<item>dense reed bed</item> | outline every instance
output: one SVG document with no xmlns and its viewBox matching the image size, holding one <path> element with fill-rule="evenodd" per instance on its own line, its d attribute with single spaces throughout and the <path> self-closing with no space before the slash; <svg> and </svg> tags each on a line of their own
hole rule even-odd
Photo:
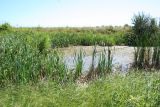
<svg viewBox="0 0 160 107">
<path fill-rule="evenodd" d="M 19 33 L 19 35 L 11 35 L 10 33 L 4 36 L 1 36 L 0 43 L 0 64 L 1 62 L 0 71 L 1 71 L 0 78 L 0 86 L 4 86 L 11 83 L 12 84 L 22 84 L 33 83 L 33 84 L 40 81 L 45 81 L 52 80 L 59 83 L 64 83 L 68 81 L 74 81 L 80 77 L 82 76 L 83 60 L 83 58 L 85 54 L 81 49 L 79 53 L 75 53 L 75 62 L 76 64 L 75 69 L 73 72 L 69 70 L 68 69 L 63 61 L 63 57 L 56 49 L 52 49 L 52 46 L 51 41 L 48 35 L 42 36 L 38 34 L 32 35 L 25 33 Z M 91 74 L 94 70 L 96 73 L 96 75 L 102 75 L 105 71 L 108 66 L 110 66 L 107 61 L 108 59 L 106 58 L 111 56 L 107 56 L 105 49 L 101 54 L 100 54 L 98 67 L 93 69 L 93 71 L 90 70 Z M 94 59 L 94 54 L 95 50 L 93 53 L 93 57 Z"/>
<path fill-rule="evenodd" d="M 63 63 L 60 55 L 55 51 L 51 50 L 48 46 L 48 42 L 47 38 L 42 38 L 34 39 L 34 35 L 32 36 L 22 35 L 24 36 L 12 35 L 6 35 L 3 37 L 1 37 L 0 48 L 1 52 L 0 53 L 0 64 L 1 62 L 0 71 L 1 71 L 0 76 L 0 82 L 1 86 L 2 86 L 9 83 L 17 84 L 23 84 L 31 82 L 31 83 L 35 83 L 40 80 L 51 79 L 58 82 L 63 82 L 68 78 L 65 78 L 67 74 L 67 70 L 65 67 L 64 63 Z"/>
</svg>

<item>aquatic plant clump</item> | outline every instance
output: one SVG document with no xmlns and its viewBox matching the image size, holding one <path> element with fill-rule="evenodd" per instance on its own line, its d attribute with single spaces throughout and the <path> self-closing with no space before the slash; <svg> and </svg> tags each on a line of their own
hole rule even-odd
<svg viewBox="0 0 160 107">
<path fill-rule="evenodd" d="M 62 82 L 66 81 L 67 77 L 67 70 L 64 63 L 63 63 L 61 58 L 59 54 L 55 51 L 49 51 L 48 48 L 44 47 L 43 46 L 43 51 L 38 49 L 40 48 L 39 47 L 38 43 L 33 37 L 30 41 L 30 43 L 28 43 L 28 38 L 23 36 L 19 36 L 9 35 L 10 36 L 5 36 L 1 38 L 0 47 L 1 52 L 0 53 L 0 64 L 1 62 L 0 71 L 1 71 L 0 76 L 0 85 L 2 86 L 9 83 L 18 84 L 35 83 L 39 81 L 46 80 L 50 79 L 58 82 Z M 35 46 L 31 45 L 34 41 L 34 45 Z M 35 45 L 37 44 L 38 46 Z M 45 48 L 45 53 L 44 51 Z"/>
<path fill-rule="evenodd" d="M 104 47 L 104 50 L 98 55 L 96 55 L 97 49 L 96 51 L 96 47 L 95 45 L 92 55 L 92 62 L 90 68 L 86 77 L 88 80 L 93 79 L 97 77 L 102 77 L 107 75 L 107 74 L 112 72 L 112 62 L 113 56 L 112 56 L 110 47 L 108 47 L 107 51 Z M 95 58 L 98 57 L 98 64 L 96 68 L 95 64 Z"/>
</svg>

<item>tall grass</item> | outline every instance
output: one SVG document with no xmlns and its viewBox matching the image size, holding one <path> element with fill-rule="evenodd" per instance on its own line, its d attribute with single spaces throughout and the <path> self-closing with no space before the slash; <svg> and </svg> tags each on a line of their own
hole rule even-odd
<svg viewBox="0 0 160 107">
<path fill-rule="evenodd" d="M 42 42 L 37 42 L 36 43 L 36 39 L 30 38 L 30 43 L 28 42 L 28 38 L 24 36 L 10 35 L 6 36 L 6 35 L 3 37 L 1 37 L 0 44 L 0 51 L 1 49 L 0 56 L 0 65 L 1 63 L 0 69 L 1 73 L 0 74 L 0 84 L 3 85 L 7 84 L 8 83 L 13 83 L 23 84 L 31 82 L 31 83 L 35 83 L 38 81 L 44 80 L 46 79 L 50 79 L 54 80 L 58 82 L 63 82 L 67 73 L 67 68 L 66 70 L 65 65 L 62 61 L 62 59 L 57 52 L 49 51 L 48 51 L 44 54 L 40 52 L 47 50 L 45 46 L 42 46 L 46 43 L 41 44 L 41 43 Z M 43 47 L 43 50 L 39 49 L 39 44 L 40 43 L 40 47 Z M 34 45 L 31 44 L 35 43 L 34 44 Z M 47 41 L 42 41 L 45 42 Z"/>
<path fill-rule="evenodd" d="M 106 76 L 106 78 L 100 79 L 99 79 L 88 84 L 83 86 L 74 84 L 69 84 L 64 86 L 62 85 L 58 85 L 53 82 L 50 82 L 38 83 L 35 85 L 29 85 L 31 84 L 25 85 L 13 86 L 13 85 L 0 90 L 0 106 L 3 107 L 8 106 L 15 107 L 48 107 L 52 106 L 61 107 L 78 107 L 76 106 L 85 107 L 159 107 L 160 105 L 160 73 L 158 72 L 138 72 L 130 71 L 133 73 L 129 73 L 125 75 L 117 74 L 111 74 Z"/>
<path fill-rule="evenodd" d="M 44 53 L 48 51 L 46 50 L 52 47 L 51 46 L 50 43 L 51 45 L 50 40 L 47 34 L 45 37 L 40 37 L 40 38 L 37 48 L 38 46 L 38 49 L 40 53 Z"/>
<path fill-rule="evenodd" d="M 104 35 L 106 34 L 101 35 L 103 34 L 96 34 L 88 32 L 86 33 L 69 33 L 64 32 L 60 32 L 53 34 L 51 37 L 52 43 L 52 47 L 68 47 L 70 45 L 80 45 L 85 46 L 96 45 L 94 44 L 102 46 L 106 45 L 104 46 L 113 45 L 123 45 L 124 43 L 122 34 L 118 33 L 110 34 Z"/>
<path fill-rule="evenodd" d="M 2 35 L 6 35 L 6 33 L 10 34 L 11 35 L 34 35 L 39 39 L 38 37 L 42 38 L 40 39 L 45 39 L 45 37 L 48 36 L 46 39 L 47 41 L 48 39 L 50 43 L 51 41 L 51 45 L 53 48 L 58 47 L 67 47 L 71 45 L 82 45 L 84 46 L 95 45 L 95 44 L 103 46 L 105 43 L 106 47 L 108 45 L 124 45 L 125 43 L 124 38 L 123 38 L 125 33 L 122 29 L 122 31 L 117 30 L 116 32 L 107 33 L 103 33 L 96 31 L 94 31 L 94 28 L 88 30 L 82 29 L 78 30 L 70 28 L 52 28 L 51 31 L 49 29 L 41 28 L 12 28 L 12 30 L 10 30 L 0 31 L 0 36 Z M 105 30 L 104 28 L 103 30 Z"/>
</svg>

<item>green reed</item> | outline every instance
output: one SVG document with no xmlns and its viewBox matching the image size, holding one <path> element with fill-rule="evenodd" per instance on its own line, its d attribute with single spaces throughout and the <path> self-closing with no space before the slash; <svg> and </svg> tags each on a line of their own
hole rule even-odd
<svg viewBox="0 0 160 107">
<path fill-rule="evenodd" d="M 83 60 L 85 56 L 85 53 L 81 48 L 78 54 L 76 51 L 74 58 L 75 63 L 75 67 L 74 80 L 81 76 L 82 74 L 82 70 L 84 65 L 82 64 L 84 64 Z"/>
<path fill-rule="evenodd" d="M 0 77 L 0 81 L 1 85 L 4 85 L 8 83 L 18 83 L 23 84 L 31 82 L 31 83 L 35 83 L 38 81 L 44 80 L 51 79 L 58 82 L 63 82 L 67 73 L 67 68 L 66 70 L 65 65 L 62 61 L 62 59 L 57 52 L 51 51 L 45 51 L 48 52 L 44 54 L 40 52 L 39 48 L 36 47 L 38 46 L 34 46 L 30 45 L 32 44 L 31 42 L 35 43 L 34 45 L 38 44 L 40 42 L 36 42 L 37 39 L 33 39 L 32 37 L 29 44 L 28 41 L 27 37 L 23 36 L 14 35 L 10 35 L 8 36 L 1 37 L 0 44 L 0 51 L 1 49 L 0 56 L 0 72 L 1 70 Z"/>
<path fill-rule="evenodd" d="M 92 55 L 92 61 L 89 71 L 87 75 L 87 79 L 92 79 L 97 77 L 101 77 L 105 76 L 112 71 L 112 62 L 113 56 L 111 54 L 111 50 L 109 46 L 107 50 L 104 48 L 104 50 L 100 53 L 96 55 L 97 49 L 96 51 L 96 47 L 95 45 Z M 98 57 L 98 65 L 99 66 L 95 67 L 95 58 Z"/>
<path fill-rule="evenodd" d="M 104 48 L 104 50 L 100 53 L 98 63 L 97 72 L 98 76 L 103 77 L 101 76 L 106 76 L 106 74 L 111 72 L 112 68 L 112 60 L 113 58 L 111 54 L 111 50 L 109 46 L 107 50 Z"/>
<path fill-rule="evenodd" d="M 92 79 L 96 76 L 95 69 L 95 62 L 96 64 L 95 59 L 97 57 L 96 54 L 97 53 L 96 44 L 93 48 L 92 57 L 92 61 L 88 72 L 87 77 L 88 80 Z"/>
</svg>

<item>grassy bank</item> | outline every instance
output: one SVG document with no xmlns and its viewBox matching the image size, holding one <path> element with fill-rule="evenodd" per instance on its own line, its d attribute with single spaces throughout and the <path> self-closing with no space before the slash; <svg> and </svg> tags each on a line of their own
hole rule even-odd
<svg viewBox="0 0 160 107">
<path fill-rule="evenodd" d="M 77 106 L 84 107 L 95 107 L 99 106 L 104 107 L 159 107 L 160 105 L 160 73 L 158 72 L 133 72 L 125 75 L 119 74 L 111 74 L 103 78 L 96 80 L 93 81 L 87 84 L 78 84 L 72 83 L 64 85 L 58 85 L 53 82 L 42 82 L 38 83 L 35 85 L 21 85 L 15 86 L 11 85 L 5 88 L 0 89 L 0 106 L 3 107 L 38 107 L 77 107 Z"/>
</svg>

